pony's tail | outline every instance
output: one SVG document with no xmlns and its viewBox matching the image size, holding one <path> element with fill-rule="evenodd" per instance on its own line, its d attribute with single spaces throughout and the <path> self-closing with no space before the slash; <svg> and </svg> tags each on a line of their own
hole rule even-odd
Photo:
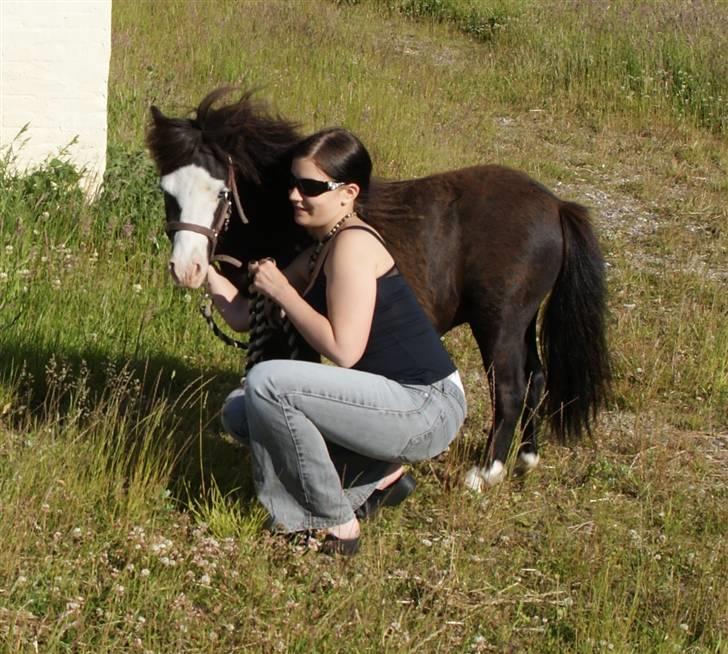
<svg viewBox="0 0 728 654">
<path fill-rule="evenodd" d="M 608 395 L 611 377 L 605 330 L 606 289 L 604 260 L 585 207 L 571 202 L 561 202 L 559 210 L 564 242 L 564 255 L 561 269 L 543 314 L 540 335 L 546 370 L 546 405 L 552 429 L 562 441 L 579 438 L 584 431 L 591 434 L 591 427 L 599 409 Z"/>
</svg>

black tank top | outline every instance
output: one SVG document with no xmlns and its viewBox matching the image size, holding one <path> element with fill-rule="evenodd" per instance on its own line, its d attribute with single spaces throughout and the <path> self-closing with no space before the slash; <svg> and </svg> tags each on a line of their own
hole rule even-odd
<svg viewBox="0 0 728 654">
<path fill-rule="evenodd" d="M 455 368 L 435 329 L 416 299 L 410 287 L 395 265 L 386 273 L 378 278 L 375 305 L 370 335 L 364 352 L 360 360 L 351 368 L 381 375 L 401 383 L 420 384 L 432 384 L 454 372 Z M 326 293 L 326 277 L 321 264 L 317 278 L 305 298 L 317 312 L 328 317 Z M 382 240 L 370 227 L 354 225 L 340 230 L 334 238 L 347 229 L 361 229 L 370 233 L 384 245 Z"/>
</svg>

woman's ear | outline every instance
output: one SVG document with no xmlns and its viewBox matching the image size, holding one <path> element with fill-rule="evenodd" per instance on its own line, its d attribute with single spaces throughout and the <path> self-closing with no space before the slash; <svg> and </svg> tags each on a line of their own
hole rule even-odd
<svg viewBox="0 0 728 654">
<path fill-rule="evenodd" d="M 347 183 L 342 189 L 346 195 L 347 200 L 354 202 L 360 193 L 360 187 L 355 183 Z"/>
</svg>

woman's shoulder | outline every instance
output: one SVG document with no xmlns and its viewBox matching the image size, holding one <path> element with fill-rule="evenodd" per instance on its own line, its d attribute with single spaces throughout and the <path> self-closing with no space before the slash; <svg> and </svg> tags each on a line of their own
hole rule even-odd
<svg viewBox="0 0 728 654">
<path fill-rule="evenodd" d="M 375 276 L 379 275 L 383 269 L 389 269 L 393 263 L 393 259 L 378 232 L 364 223 L 356 223 L 340 230 L 333 242 L 329 257 L 327 257 L 327 273 L 331 271 L 332 267 L 359 267 L 364 266 L 371 269 Z"/>
<path fill-rule="evenodd" d="M 385 242 L 381 234 L 370 225 L 359 219 L 359 220 L 343 227 L 339 231 L 337 235 L 339 239 L 344 238 L 350 239 L 357 236 L 360 241 L 368 240 L 373 238 L 383 246 L 386 247 Z"/>
</svg>

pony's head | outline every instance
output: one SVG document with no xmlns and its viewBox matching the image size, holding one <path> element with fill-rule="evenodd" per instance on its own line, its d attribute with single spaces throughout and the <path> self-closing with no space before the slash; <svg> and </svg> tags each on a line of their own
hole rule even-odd
<svg viewBox="0 0 728 654">
<path fill-rule="evenodd" d="M 234 104 L 216 107 L 217 102 L 231 90 L 224 87 L 208 94 L 189 118 L 168 118 L 155 106 L 151 107 L 151 122 L 147 132 L 146 142 L 160 174 L 160 185 L 164 195 L 167 230 L 173 245 L 168 267 L 175 283 L 190 288 L 199 287 L 205 280 L 212 250 L 225 254 L 227 237 L 223 211 L 230 207 L 230 224 L 233 230 L 240 229 L 242 221 L 259 222 L 255 233 L 270 231 L 270 216 L 264 214 L 287 212 L 287 196 L 285 189 L 288 173 L 286 153 L 298 139 L 294 124 L 281 119 L 269 117 L 263 105 L 253 101 L 249 92 Z M 237 240 L 235 256 L 245 258 L 245 247 Z M 236 186 L 240 189 L 239 203 L 232 203 L 232 196 L 237 193 Z M 248 246 L 255 251 L 255 242 Z"/>
</svg>

